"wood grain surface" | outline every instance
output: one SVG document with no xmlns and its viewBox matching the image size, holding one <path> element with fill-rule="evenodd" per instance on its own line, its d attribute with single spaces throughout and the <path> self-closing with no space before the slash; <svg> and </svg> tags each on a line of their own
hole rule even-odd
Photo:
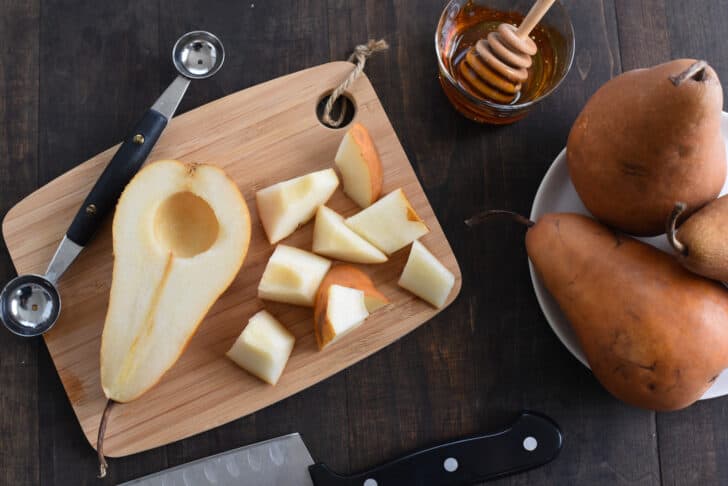
<svg viewBox="0 0 728 486">
<path fill-rule="evenodd" d="M 86 0 L 0 0 L 0 216 L 27 194 L 120 140 L 173 77 L 168 51 L 176 38 L 189 29 L 206 28 L 221 36 L 229 53 L 225 66 L 213 80 L 192 85 L 181 107 L 183 112 L 255 84 L 332 60 L 346 59 L 353 47 L 369 38 L 387 38 L 392 48 L 369 59 L 366 70 L 463 269 L 463 290 L 453 305 L 405 338 L 309 389 L 246 417 L 170 445 L 110 461 L 109 485 L 242 445 L 296 431 L 301 433 L 314 457 L 343 472 L 354 471 L 391 459 L 393 455 L 436 442 L 500 427 L 520 408 L 532 408 L 552 415 L 565 431 L 565 446 L 557 461 L 525 474 L 487 483 L 494 485 L 728 485 L 728 397 L 700 402 L 683 411 L 663 415 L 637 410 L 612 399 L 556 339 L 540 311 L 530 286 L 522 229 L 503 222 L 469 231 L 462 221 L 485 208 L 509 208 L 527 212 L 546 169 L 565 144 L 569 128 L 585 101 L 602 83 L 622 71 L 682 56 L 708 59 L 728 89 L 727 0 L 563 0 L 574 23 L 577 54 L 571 71 L 561 88 L 516 125 L 499 128 L 483 127 L 461 117 L 450 107 L 439 86 L 432 36 L 445 0 L 343 0 L 209 1 L 203 6 L 190 0 L 131 0 L 123 3 Z M 0 335 L 0 485 L 96 485 L 97 461 L 77 422 L 44 343 Z M 0 246 L 0 278 L 8 279 L 15 274 L 5 248 Z"/>
<path fill-rule="evenodd" d="M 363 267 L 392 304 L 368 318 L 365 324 L 321 353 L 315 343 L 312 309 L 257 300 L 257 286 L 274 247 L 266 239 L 255 208 L 255 191 L 287 179 L 333 166 L 334 156 L 346 128 L 332 129 L 323 125 L 315 115 L 318 102 L 351 73 L 352 64 L 338 61 L 300 71 L 227 96 L 173 119 L 147 160 L 171 159 L 216 165 L 236 182 L 251 210 L 252 237 L 245 263 L 234 281 L 209 312 L 179 361 L 152 390 L 138 400 L 115 407 L 106 430 L 104 451 L 110 458 L 133 454 L 196 434 L 259 410 L 324 379 L 402 337 L 437 314 L 438 310 L 398 287 L 397 282 L 407 259 L 408 248 L 397 252 L 386 263 Z M 101 388 L 98 357 L 110 286 L 113 260 L 110 221 L 103 227 L 58 283 L 64 306 L 57 325 L 43 336 L 72 405 L 89 443 L 94 444 L 106 399 Z M 26 197 L 9 211 L 2 222 L 3 236 L 18 273 L 42 273 L 80 205 L 116 150 L 116 146 L 82 164 Z M 379 151 L 383 168 L 383 194 L 402 187 L 416 211 L 431 230 L 420 239 L 455 276 L 456 282 L 445 305 L 453 302 L 461 287 L 460 270 L 444 234 L 369 80 L 362 74 L 347 93 L 357 109 L 353 120 L 367 126 Z M 262 308 L 270 310 L 296 337 L 296 345 L 277 386 L 271 386 L 242 371 L 224 356 L 249 318 Z M 281 243 L 305 249 L 311 249 L 313 223 L 308 223 Z M 346 216 L 356 213 L 359 208 L 339 190 L 326 205 Z"/>
</svg>

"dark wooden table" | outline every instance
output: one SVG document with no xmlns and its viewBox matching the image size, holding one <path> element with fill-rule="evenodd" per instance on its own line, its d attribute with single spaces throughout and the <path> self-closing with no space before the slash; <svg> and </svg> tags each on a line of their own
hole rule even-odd
<svg viewBox="0 0 728 486">
<path fill-rule="evenodd" d="M 345 1 L 255 0 L 222 2 L 129 0 L 123 2 L 36 0 L 0 0 L 0 216 L 29 192 L 119 140 L 173 77 L 168 55 L 173 42 L 182 32 L 203 27 L 221 35 L 230 54 L 224 68 L 213 80 L 192 84 L 181 111 L 281 75 L 347 56 L 354 45 L 372 37 L 386 37 L 392 49 L 372 59 L 366 68 L 461 263 L 465 285 L 459 299 L 437 318 L 381 352 L 322 383 L 258 413 L 180 442 L 112 462 L 109 483 L 119 482 L 245 444 L 298 430 L 316 458 L 341 471 L 359 470 L 421 445 L 500 427 L 520 408 L 540 409 L 554 417 L 565 431 L 565 446 L 557 462 L 493 484 L 670 484 L 728 484 L 728 399 L 714 399 L 675 413 L 657 414 L 629 407 L 612 398 L 559 342 L 538 308 L 529 277 L 521 227 L 503 224 L 468 230 L 462 220 L 488 206 L 527 211 L 543 174 L 564 145 L 571 123 L 586 100 L 603 82 L 622 71 L 680 57 L 706 58 L 728 82 L 728 50 L 725 46 L 728 0 L 566 0 L 575 25 L 577 45 L 574 67 L 561 89 L 518 125 L 495 129 L 471 123 L 452 110 L 437 84 L 433 34 L 444 0 Z M 42 340 L 22 340 L 0 330 L 0 485 L 67 485 L 98 484 L 95 453 L 82 434 Z M 8 280 L 15 273 L 4 246 L 0 252 L 0 281 Z"/>
</svg>

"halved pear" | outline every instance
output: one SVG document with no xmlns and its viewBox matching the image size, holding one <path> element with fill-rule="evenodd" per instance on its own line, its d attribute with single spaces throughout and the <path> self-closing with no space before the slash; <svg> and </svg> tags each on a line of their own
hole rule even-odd
<svg viewBox="0 0 728 486">
<path fill-rule="evenodd" d="M 209 165 L 187 164 L 171 159 L 150 164 L 139 172 L 127 186 L 118 202 L 113 222 L 113 242 L 114 262 L 109 304 L 101 342 L 101 385 L 106 396 L 114 402 L 127 402 L 135 399 L 151 388 L 177 360 L 209 309 L 236 276 L 247 253 L 251 232 L 248 208 L 236 184 L 220 169 Z"/>
<path fill-rule="evenodd" d="M 258 191 L 256 195 L 256 202 L 261 222 L 270 243 L 275 244 L 288 236 L 314 216 L 318 207 L 326 203 L 339 185 L 339 179 L 333 169 L 325 169 L 275 184 Z"/>
<path fill-rule="evenodd" d="M 387 256 L 347 226 L 343 217 L 334 211 L 325 206 L 320 206 L 317 212 L 315 221 L 312 250 L 316 253 L 331 258 L 354 263 L 381 263 L 387 261 Z"/>
</svg>

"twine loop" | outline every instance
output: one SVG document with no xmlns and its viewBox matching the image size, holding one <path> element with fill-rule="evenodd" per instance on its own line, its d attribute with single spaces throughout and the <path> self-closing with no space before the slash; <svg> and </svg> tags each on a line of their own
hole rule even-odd
<svg viewBox="0 0 728 486">
<path fill-rule="evenodd" d="M 344 81 L 331 93 L 324 108 L 322 118 L 324 123 L 330 126 L 335 127 L 340 126 L 344 119 L 346 114 L 346 103 L 342 104 L 341 111 L 336 119 L 332 118 L 331 113 L 336 102 L 363 72 L 367 59 L 373 54 L 377 52 L 386 50 L 390 47 L 384 39 L 375 40 L 371 39 L 365 44 L 357 45 L 347 61 L 355 64 L 354 68 Z"/>
</svg>

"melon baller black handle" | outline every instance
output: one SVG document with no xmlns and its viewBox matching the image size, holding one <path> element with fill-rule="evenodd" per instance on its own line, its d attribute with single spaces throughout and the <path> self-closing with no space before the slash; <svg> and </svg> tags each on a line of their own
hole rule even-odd
<svg viewBox="0 0 728 486">
<path fill-rule="evenodd" d="M 106 215 L 114 208 L 119 197 L 126 186 L 143 164 L 161 135 L 168 122 L 166 117 L 153 109 L 149 109 L 121 145 L 91 190 L 75 216 L 67 232 L 67 237 L 80 246 L 85 246 L 100 226 Z"/>
</svg>

